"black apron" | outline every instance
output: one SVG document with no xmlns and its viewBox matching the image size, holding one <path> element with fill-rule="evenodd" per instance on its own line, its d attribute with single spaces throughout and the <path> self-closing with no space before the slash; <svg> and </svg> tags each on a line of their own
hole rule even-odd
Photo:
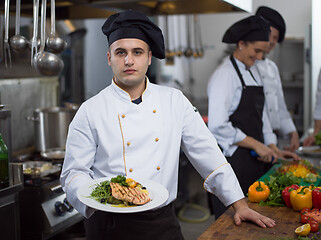
<svg viewBox="0 0 321 240">
<path fill-rule="evenodd" d="M 112 213 L 100 211 L 96 211 L 90 218 L 84 220 L 84 224 L 86 232 L 86 240 L 137 240 L 147 239 L 158 240 L 184 240 L 179 223 L 176 217 L 175 210 L 172 203 L 157 210 L 151 210 L 143 212 L 133 213 Z"/>
<path fill-rule="evenodd" d="M 231 54 L 230 59 L 237 73 L 243 88 L 240 102 L 235 112 L 231 115 L 229 119 L 234 127 L 238 128 L 243 131 L 247 135 L 263 143 L 264 142 L 263 135 L 263 126 L 262 117 L 264 105 L 264 94 L 262 86 L 246 86 L 243 78 L 233 56 Z M 228 162 L 230 163 L 237 177 L 245 196 L 248 191 L 249 186 L 262 176 L 272 165 L 258 160 L 257 157 L 253 157 L 250 153 L 251 149 L 247 148 L 239 147 L 237 149 L 231 157 L 226 157 Z M 216 218 L 220 216 L 226 209 L 224 205 L 215 197 L 210 201 Z M 250 73 L 255 81 L 254 76 Z"/>
</svg>

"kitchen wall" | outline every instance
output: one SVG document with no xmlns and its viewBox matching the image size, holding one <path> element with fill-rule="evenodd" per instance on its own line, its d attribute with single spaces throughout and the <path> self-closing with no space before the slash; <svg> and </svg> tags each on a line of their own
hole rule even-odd
<svg viewBox="0 0 321 240">
<path fill-rule="evenodd" d="M 203 58 L 199 58 L 179 59 L 175 58 L 175 66 L 166 66 L 164 61 L 160 63 L 161 73 L 159 77 L 161 81 L 169 83 L 170 82 L 176 80 L 183 84 L 183 91 L 190 95 L 190 98 L 197 102 L 202 102 L 206 101 L 207 95 L 207 84 L 211 75 L 222 59 L 227 53 L 223 52 L 227 49 L 227 44 L 222 43 L 221 40 L 227 28 L 237 21 L 250 15 L 250 13 L 237 13 L 200 14 L 199 17 L 201 24 L 202 41 L 205 49 L 205 54 Z M 287 27 L 286 38 L 304 39 L 308 27 L 311 22 L 311 0 L 304 1 L 298 0 L 272 0 L 268 1 L 260 0 L 254 0 L 253 5 L 252 14 L 254 14 L 259 6 L 265 5 L 274 8 L 280 12 L 286 21 Z M 170 81 L 168 73 L 174 72 L 172 79 Z M 184 78 L 182 79 L 174 79 L 176 78 Z"/>
<path fill-rule="evenodd" d="M 85 43 L 84 48 L 84 63 L 85 69 L 84 73 L 85 77 L 85 100 L 91 97 L 99 92 L 104 88 L 110 84 L 113 76 L 112 72 L 107 62 L 107 58 L 108 44 L 106 36 L 102 34 L 101 27 L 106 19 L 89 19 L 84 21 L 85 28 L 87 29 L 87 33 L 84 40 Z"/>
</svg>

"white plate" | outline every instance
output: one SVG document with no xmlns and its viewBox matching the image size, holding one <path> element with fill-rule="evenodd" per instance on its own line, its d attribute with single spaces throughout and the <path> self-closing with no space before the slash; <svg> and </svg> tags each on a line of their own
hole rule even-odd
<svg viewBox="0 0 321 240">
<path fill-rule="evenodd" d="M 157 207 L 163 204 L 168 198 L 169 194 L 166 188 L 158 183 L 148 180 L 143 180 L 141 181 L 134 179 L 143 185 L 148 190 L 151 201 L 143 205 L 139 206 L 122 207 L 118 207 L 114 205 L 108 204 L 103 204 L 95 200 L 90 197 L 91 193 L 98 183 L 111 179 L 106 177 L 97 179 L 91 181 L 79 188 L 77 192 L 77 196 L 80 201 L 86 205 L 95 209 L 108 212 L 121 213 L 129 213 L 140 212 L 152 209 Z"/>
<path fill-rule="evenodd" d="M 318 152 L 314 151 L 320 149 L 320 146 L 305 146 L 307 147 L 302 146 L 301 147 L 300 146 L 296 152 L 299 154 L 302 154 L 311 156 L 316 157 L 321 157 L 321 151 L 316 151 Z"/>
</svg>

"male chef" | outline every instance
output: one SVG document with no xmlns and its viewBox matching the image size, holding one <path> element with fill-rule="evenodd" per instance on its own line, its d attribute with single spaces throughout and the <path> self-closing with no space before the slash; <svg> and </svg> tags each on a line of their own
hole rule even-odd
<svg viewBox="0 0 321 240">
<path fill-rule="evenodd" d="M 173 202 L 177 196 L 178 169 L 180 148 L 182 148 L 192 164 L 204 179 L 204 188 L 217 196 L 226 206 L 231 205 L 235 211 L 234 220 L 236 225 L 240 225 L 242 221 L 249 220 L 264 228 L 276 226 L 274 220 L 261 215 L 248 207 L 234 172 L 218 147 L 216 141 L 205 125 L 199 113 L 194 111 L 193 106 L 179 90 L 163 86 L 152 84 L 145 75 L 153 56 L 162 60 L 165 56 L 165 52 L 163 36 L 161 30 L 142 13 L 130 10 L 110 16 L 101 28 L 107 39 L 110 47 L 107 53 L 108 63 L 114 74 L 112 83 L 95 96 L 83 103 L 70 125 L 66 145 L 66 154 L 61 175 L 61 184 L 67 196 L 68 201 L 82 214 L 86 217 L 85 224 L 87 239 L 146 239 L 175 240 L 184 239 L 174 211 Z M 97 211 L 81 203 L 77 198 L 76 193 L 79 188 L 93 179 L 104 177 L 113 177 L 119 175 L 123 175 L 133 179 L 149 179 L 162 185 L 169 191 L 169 197 L 165 203 L 155 209 L 134 213 L 114 213 Z"/>
<path fill-rule="evenodd" d="M 299 136 L 294 123 L 285 103 L 281 79 L 277 65 L 270 59 L 265 57 L 261 60 L 257 60 L 254 66 L 258 72 L 261 78 L 263 83 L 265 100 L 267 108 L 267 115 L 274 133 L 275 131 L 280 136 L 289 136 L 290 142 L 289 146 L 285 148 L 294 152 L 300 145 Z M 269 54 L 275 47 L 278 42 L 281 43 L 284 39 L 286 28 L 285 21 L 279 12 L 271 8 L 264 6 L 262 6 L 257 9 L 256 15 L 262 17 L 270 23 L 270 29 L 271 31 L 269 41 L 269 47 L 267 50 L 266 54 Z"/>
</svg>

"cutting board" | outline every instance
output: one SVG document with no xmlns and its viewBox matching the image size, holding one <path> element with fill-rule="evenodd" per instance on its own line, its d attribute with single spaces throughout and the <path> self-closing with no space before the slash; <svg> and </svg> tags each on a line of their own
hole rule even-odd
<svg viewBox="0 0 321 240">
<path fill-rule="evenodd" d="M 258 212 L 275 220 L 277 225 L 273 228 L 262 228 L 258 226 L 251 222 L 242 222 L 240 226 L 236 226 L 233 219 L 234 213 L 232 206 L 212 224 L 197 240 L 215 240 L 213 239 L 222 240 L 258 240 L 294 238 L 295 239 L 297 238 L 294 231 L 297 227 L 301 225 L 300 220 L 300 213 L 296 212 L 292 209 L 285 207 L 280 207 L 260 206 L 254 203 L 249 203 L 250 208 L 251 208 Z"/>
</svg>

